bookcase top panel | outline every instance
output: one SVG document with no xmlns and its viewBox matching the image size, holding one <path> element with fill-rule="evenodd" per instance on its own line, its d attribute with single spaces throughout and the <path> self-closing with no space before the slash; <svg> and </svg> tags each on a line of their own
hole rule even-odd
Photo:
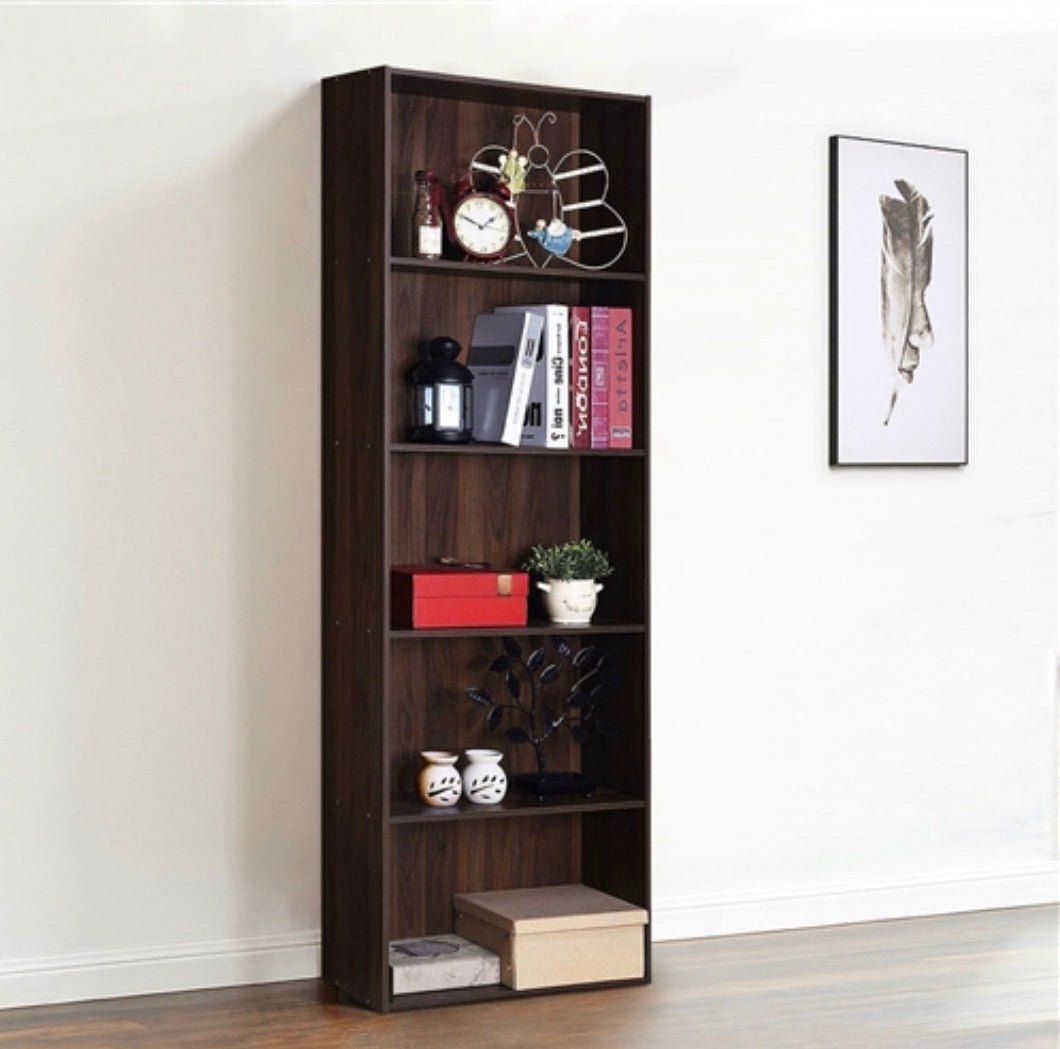
<svg viewBox="0 0 1060 1049">
<path fill-rule="evenodd" d="M 391 90 L 397 93 L 415 94 L 463 100 L 527 106 L 543 106 L 561 109 L 579 109 L 587 104 L 612 102 L 627 106 L 633 105 L 648 106 L 651 100 L 648 96 L 510 82 L 437 73 L 399 69 L 383 66 L 390 76 Z"/>
</svg>

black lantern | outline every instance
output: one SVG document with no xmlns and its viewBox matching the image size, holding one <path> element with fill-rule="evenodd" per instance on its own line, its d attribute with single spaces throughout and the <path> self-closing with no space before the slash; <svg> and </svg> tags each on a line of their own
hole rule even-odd
<svg viewBox="0 0 1060 1049">
<path fill-rule="evenodd" d="M 459 343 L 447 336 L 440 336 L 418 345 L 419 362 L 410 370 L 409 379 L 412 384 L 413 420 L 410 436 L 413 441 L 453 443 L 471 442 L 473 423 L 473 373 L 456 360 L 462 349 Z"/>
</svg>

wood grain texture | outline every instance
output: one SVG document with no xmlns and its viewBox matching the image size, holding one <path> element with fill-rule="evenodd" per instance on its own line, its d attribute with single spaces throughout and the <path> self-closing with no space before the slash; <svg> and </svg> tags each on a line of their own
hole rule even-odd
<svg viewBox="0 0 1060 1049">
<path fill-rule="evenodd" d="M 386 84 L 384 70 L 326 80 L 323 86 L 323 227 L 322 586 L 323 678 L 322 682 L 323 848 L 322 883 L 323 968 L 328 979 L 361 1001 L 378 1002 L 386 992 L 388 976 L 383 940 L 385 840 L 378 829 L 383 814 L 385 711 L 378 701 L 385 679 L 386 640 L 380 610 L 387 606 L 386 515 L 387 470 L 385 428 L 386 370 L 362 368 L 362 360 L 384 357 L 387 321 L 376 303 L 385 299 L 387 246 L 383 226 L 357 204 L 357 193 L 384 200 L 383 168 Z"/>
<path fill-rule="evenodd" d="M 324 521 L 323 976 L 348 996 L 382 1011 L 418 1004 L 388 1001 L 386 952 L 389 939 L 448 930 L 453 892 L 596 879 L 627 891 L 643 906 L 649 898 L 648 683 L 648 292 L 648 102 L 643 98 L 543 88 L 380 68 L 325 80 L 323 140 Z M 483 712 L 463 697 L 474 662 L 499 649 L 497 631 L 440 631 L 429 639 L 393 629 L 389 617 L 387 580 L 391 563 L 427 563 L 442 555 L 509 568 L 520 563 L 532 545 L 558 543 L 581 535 L 608 549 L 620 570 L 605 588 L 597 616 L 612 629 L 580 631 L 626 663 L 621 685 L 606 703 L 621 736 L 594 741 L 588 759 L 562 730 L 547 743 L 549 768 L 576 770 L 587 759 L 612 798 L 607 805 L 546 806 L 539 815 L 515 808 L 491 815 L 425 821 L 409 808 L 406 785 L 420 750 L 484 745 Z M 467 346 L 475 315 L 498 306 L 547 302 L 630 306 L 634 311 L 634 449 L 627 451 L 523 452 L 517 449 L 412 447 L 406 442 L 410 417 L 407 375 L 420 340 L 446 333 Z M 408 258 L 413 172 L 428 166 L 449 180 L 482 144 L 511 144 L 514 115 L 550 110 L 560 118 L 543 135 L 554 158 L 579 144 L 598 150 L 612 166 L 612 195 L 630 228 L 630 247 L 617 270 L 593 274 L 552 264 L 547 270 Z M 508 772 L 532 769 L 530 748 L 507 746 Z M 526 193 L 528 207 L 552 199 Z M 520 225 L 532 225 L 536 216 L 520 211 Z"/>
<path fill-rule="evenodd" d="M 423 1045 L 438 1049 L 635 1049 L 1025 1049 L 1055 1049 L 1057 1041 L 1057 907 L 1019 909 L 655 945 L 654 981 L 650 986 L 546 996 L 518 996 L 445 1010 L 382 1015 L 339 1003 L 333 990 L 314 981 L 14 1010 L 0 1014 L 0 1049 L 348 1049 L 399 1049 Z"/>
</svg>

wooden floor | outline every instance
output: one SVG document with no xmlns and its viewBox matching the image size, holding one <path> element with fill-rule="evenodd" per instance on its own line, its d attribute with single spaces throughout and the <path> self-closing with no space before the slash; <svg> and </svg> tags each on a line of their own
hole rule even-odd
<svg viewBox="0 0 1060 1049">
<path fill-rule="evenodd" d="M 338 1002 L 316 981 L 0 1011 L 0 1049 L 378 1049 L 717 1049 L 899 1049 L 1057 1049 L 1057 908 L 1037 907 L 951 916 L 662 944 L 654 948 L 655 982 L 649 987 L 554 996 L 382 1016 Z"/>
</svg>

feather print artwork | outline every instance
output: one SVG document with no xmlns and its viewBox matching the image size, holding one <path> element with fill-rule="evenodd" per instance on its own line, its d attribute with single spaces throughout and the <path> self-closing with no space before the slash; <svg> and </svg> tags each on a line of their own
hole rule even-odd
<svg viewBox="0 0 1060 1049">
<path fill-rule="evenodd" d="M 933 346 L 934 336 L 925 301 L 925 293 L 931 279 L 933 238 L 931 222 L 933 215 L 929 203 L 912 184 L 900 179 L 894 183 L 902 199 L 881 195 L 879 199 L 883 222 L 881 259 L 882 333 L 885 349 L 894 372 L 894 385 L 883 426 L 889 425 L 902 383 L 911 384 L 923 352 Z"/>
</svg>

